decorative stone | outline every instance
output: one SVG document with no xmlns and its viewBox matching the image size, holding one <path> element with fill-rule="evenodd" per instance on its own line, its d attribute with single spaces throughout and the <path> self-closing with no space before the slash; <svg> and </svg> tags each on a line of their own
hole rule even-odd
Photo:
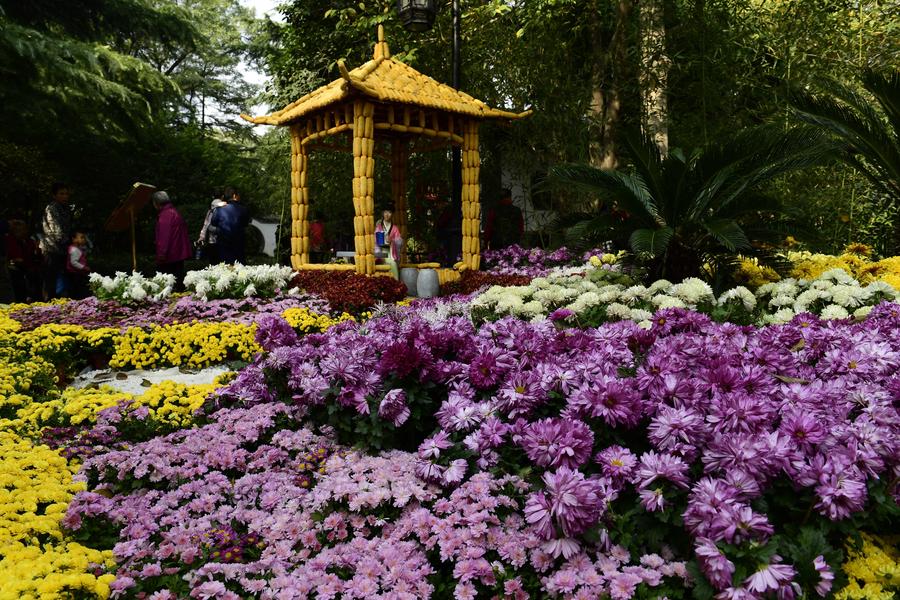
<svg viewBox="0 0 900 600">
<path fill-rule="evenodd" d="M 412 296 L 416 296 L 417 292 L 417 286 L 419 274 L 419 269 L 415 268 L 401 268 L 400 278 L 406 286 L 408 291 L 408 295 Z"/>
<path fill-rule="evenodd" d="M 429 298 L 437 296 L 439 293 L 439 279 L 437 271 L 433 269 L 420 269 L 418 274 L 417 289 L 417 296 L 423 298 Z"/>
</svg>

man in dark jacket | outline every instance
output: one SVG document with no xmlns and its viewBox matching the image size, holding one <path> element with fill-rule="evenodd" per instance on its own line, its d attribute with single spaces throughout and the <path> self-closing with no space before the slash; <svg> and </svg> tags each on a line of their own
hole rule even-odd
<svg viewBox="0 0 900 600">
<path fill-rule="evenodd" d="M 44 297 L 48 300 L 61 296 L 65 291 L 65 270 L 67 249 L 72 233 L 72 212 L 69 206 L 70 191 L 66 184 L 58 182 L 53 184 L 51 192 L 53 200 L 46 206 L 43 214 L 41 247 L 44 263 Z"/>
<path fill-rule="evenodd" d="M 249 211 L 240 201 L 240 192 L 230 187 L 225 193 L 225 198 L 227 205 L 218 208 L 212 218 L 211 225 L 215 227 L 218 233 L 217 243 L 221 262 L 228 264 L 236 262 L 244 263 L 246 259 L 245 252 L 245 232 L 250 220 Z"/>
</svg>

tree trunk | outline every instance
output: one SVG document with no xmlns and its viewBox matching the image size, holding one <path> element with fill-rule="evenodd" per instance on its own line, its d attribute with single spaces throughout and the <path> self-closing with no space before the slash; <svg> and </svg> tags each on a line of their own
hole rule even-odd
<svg viewBox="0 0 900 600">
<path fill-rule="evenodd" d="M 621 80 L 626 60 L 626 35 L 628 23 L 634 0 L 617 0 L 613 31 L 607 43 L 599 2 L 595 1 L 591 9 L 594 53 L 592 60 L 592 88 L 590 110 L 591 135 L 590 140 L 590 163 L 600 169 L 614 169 L 618 163 L 616 144 L 616 135 L 621 113 Z"/>
<path fill-rule="evenodd" d="M 641 54 L 641 66 L 640 85 L 642 101 L 641 119 L 644 133 L 655 142 L 662 156 L 667 156 L 669 142 L 668 138 L 667 79 L 670 62 L 666 52 L 665 39 L 666 35 L 663 0 L 641 0 L 639 10 Z"/>
</svg>

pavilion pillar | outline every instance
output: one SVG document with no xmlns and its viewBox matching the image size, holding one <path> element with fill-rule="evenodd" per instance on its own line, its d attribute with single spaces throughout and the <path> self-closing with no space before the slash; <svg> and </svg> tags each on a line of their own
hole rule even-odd
<svg viewBox="0 0 900 600">
<path fill-rule="evenodd" d="M 353 200 L 355 212 L 354 224 L 355 238 L 355 260 L 357 273 L 372 275 L 375 271 L 374 249 L 375 245 L 374 226 L 374 175 L 375 169 L 374 152 L 375 148 L 374 131 L 374 104 L 364 100 L 356 100 L 353 105 L 354 110 L 353 135 L 354 170 L 353 187 Z"/>
<path fill-rule="evenodd" d="M 309 196 L 307 179 L 308 171 L 308 155 L 306 147 L 301 144 L 302 136 L 300 126 L 296 124 L 291 126 L 290 131 L 292 153 L 291 158 L 291 264 L 294 269 L 298 269 L 309 262 L 308 211 Z"/>
<path fill-rule="evenodd" d="M 394 139 L 391 144 L 392 156 L 391 164 L 392 180 L 392 197 L 394 212 L 394 221 L 399 228 L 404 243 L 401 249 L 400 263 L 406 262 L 407 218 L 406 196 L 407 192 L 407 179 L 409 155 L 408 145 L 405 141 Z"/>
<path fill-rule="evenodd" d="M 480 160 L 478 138 L 479 122 L 474 120 L 468 120 L 463 127 L 462 162 L 462 236 L 463 263 L 470 269 L 478 270 L 480 266 L 480 219 L 481 215 L 480 196 Z"/>
</svg>

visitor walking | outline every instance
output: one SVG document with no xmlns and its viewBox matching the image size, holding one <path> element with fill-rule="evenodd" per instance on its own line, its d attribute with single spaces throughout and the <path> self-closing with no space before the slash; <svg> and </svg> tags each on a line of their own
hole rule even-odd
<svg viewBox="0 0 900 600">
<path fill-rule="evenodd" d="M 88 243 L 86 234 L 78 229 L 74 229 L 71 242 L 67 249 L 66 272 L 67 283 L 66 288 L 66 295 L 73 299 L 82 299 L 88 297 L 90 293 L 88 284 L 90 269 L 87 263 L 87 247 Z"/>
<path fill-rule="evenodd" d="M 378 220 L 375 226 L 375 230 L 376 244 L 380 246 L 386 250 L 385 262 L 389 265 L 391 272 L 394 277 L 399 279 L 399 266 L 401 252 L 403 241 L 400 230 L 392 221 L 392 209 L 384 209 L 382 219 Z"/>
<path fill-rule="evenodd" d="M 524 221 L 521 209 L 513 204 L 510 190 L 504 188 L 501 192 L 501 196 L 497 206 L 488 213 L 485 226 L 485 236 L 488 249 L 498 250 L 514 244 L 521 244 L 524 231 Z"/>
<path fill-rule="evenodd" d="M 212 224 L 212 220 L 218 209 L 222 208 L 227 204 L 222 198 L 220 192 L 212 201 L 209 209 L 204 219 L 203 225 L 201 229 L 197 244 L 201 251 L 202 256 L 212 264 L 220 262 L 219 252 L 217 244 L 218 240 L 218 228 Z"/>
<path fill-rule="evenodd" d="M 39 246 L 29 234 L 27 223 L 20 218 L 10 219 L 10 230 L 6 237 L 5 246 L 14 295 L 16 302 L 31 302 L 40 301 L 42 297 L 41 263 L 42 258 Z"/>
<path fill-rule="evenodd" d="M 72 231 L 72 212 L 69 206 L 70 198 L 70 190 L 66 184 L 57 181 L 51 188 L 52 200 L 45 208 L 42 220 L 42 229 L 41 250 L 43 255 L 44 267 L 43 296 L 47 300 L 59 297 L 65 292 L 66 279 L 65 275 L 67 247 L 71 239 Z"/>
<path fill-rule="evenodd" d="M 239 191 L 233 188 L 227 188 L 225 194 L 227 205 L 217 208 L 211 219 L 211 226 L 216 226 L 219 255 L 220 261 L 229 264 L 237 262 L 242 263 L 246 262 L 245 247 L 245 232 L 250 220 L 249 211 L 241 201 L 241 197 Z"/>
<path fill-rule="evenodd" d="M 166 191 L 157 191 L 152 196 L 153 205 L 159 212 L 155 234 L 157 271 L 174 275 L 176 280 L 175 289 L 179 291 L 183 290 L 183 281 L 185 273 L 184 261 L 192 256 L 192 250 L 186 223 L 180 214 L 173 205 Z"/>
</svg>

